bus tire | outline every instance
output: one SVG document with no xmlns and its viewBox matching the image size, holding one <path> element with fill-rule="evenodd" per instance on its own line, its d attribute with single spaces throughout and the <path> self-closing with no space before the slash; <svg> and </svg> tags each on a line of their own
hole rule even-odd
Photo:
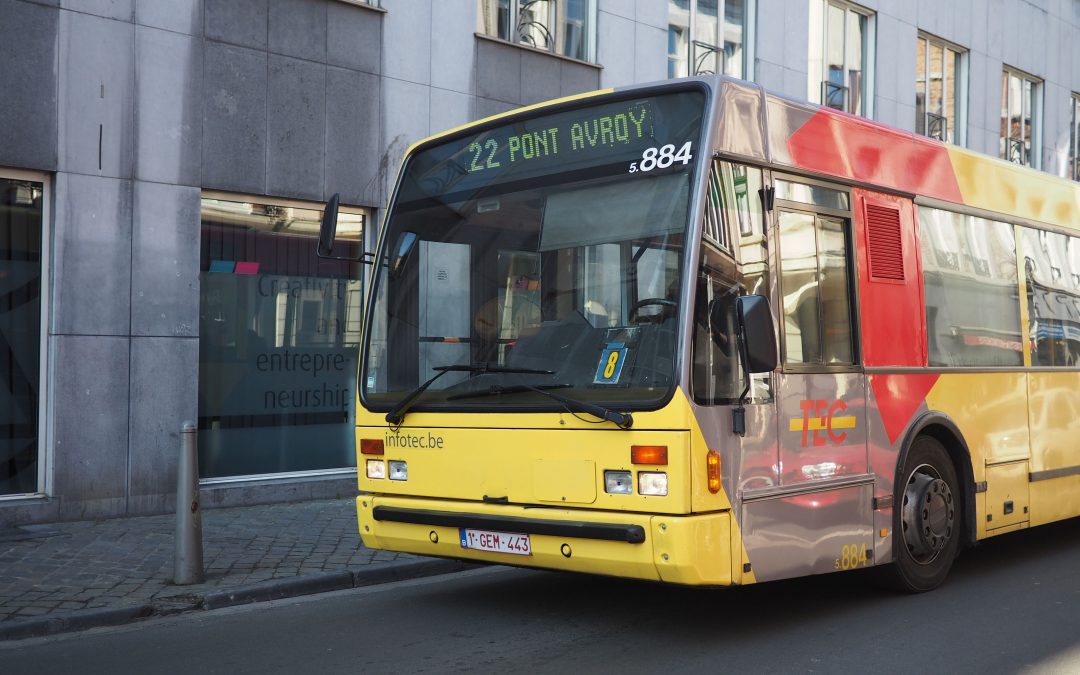
<svg viewBox="0 0 1080 675">
<path fill-rule="evenodd" d="M 944 446 L 934 437 L 921 435 L 910 445 L 897 485 L 894 512 L 894 562 L 891 567 L 895 586 L 911 594 L 933 590 L 944 582 L 960 547 L 963 524 L 963 496 L 960 492 L 955 468 Z"/>
</svg>

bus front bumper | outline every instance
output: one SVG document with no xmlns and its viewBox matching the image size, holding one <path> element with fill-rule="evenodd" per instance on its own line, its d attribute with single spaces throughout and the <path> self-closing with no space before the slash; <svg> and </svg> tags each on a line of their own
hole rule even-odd
<svg viewBox="0 0 1080 675">
<path fill-rule="evenodd" d="M 529 507 L 389 496 L 361 495 L 356 499 L 359 529 L 365 547 L 491 563 L 588 573 L 691 585 L 725 586 L 733 584 L 731 530 L 728 512 L 683 516 L 659 515 L 590 510 Z M 462 544 L 463 529 L 529 535 L 529 555 L 523 555 L 466 548 Z"/>
</svg>

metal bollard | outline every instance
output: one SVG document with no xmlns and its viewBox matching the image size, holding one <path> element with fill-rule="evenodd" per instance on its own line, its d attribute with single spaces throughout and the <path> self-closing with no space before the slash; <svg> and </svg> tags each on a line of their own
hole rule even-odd
<svg viewBox="0 0 1080 675">
<path fill-rule="evenodd" d="M 177 481 L 177 513 L 175 537 L 174 584 L 181 585 L 201 583 L 205 580 L 203 561 L 202 527 L 199 497 L 197 446 L 197 426 L 190 422 L 185 422 L 182 427 L 180 460 Z"/>
</svg>

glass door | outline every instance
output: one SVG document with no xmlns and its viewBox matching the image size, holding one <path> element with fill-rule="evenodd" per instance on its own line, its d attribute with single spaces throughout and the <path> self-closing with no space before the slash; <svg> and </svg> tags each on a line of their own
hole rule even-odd
<svg viewBox="0 0 1080 675">
<path fill-rule="evenodd" d="M 0 177 L 0 496 L 38 492 L 40 484 L 39 425 L 41 330 L 42 237 L 44 186 L 42 182 Z"/>
</svg>

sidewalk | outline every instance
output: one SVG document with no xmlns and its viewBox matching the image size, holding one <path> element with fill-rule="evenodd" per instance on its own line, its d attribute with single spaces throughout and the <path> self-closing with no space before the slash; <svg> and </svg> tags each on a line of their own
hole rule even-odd
<svg viewBox="0 0 1080 675">
<path fill-rule="evenodd" d="M 187 586 L 172 586 L 175 516 L 169 515 L 19 527 L 0 531 L 0 641 L 125 622 L 149 616 L 220 607 L 380 583 L 465 569 L 463 563 L 366 549 L 358 537 L 353 499 L 202 510 L 206 583 Z"/>
</svg>

